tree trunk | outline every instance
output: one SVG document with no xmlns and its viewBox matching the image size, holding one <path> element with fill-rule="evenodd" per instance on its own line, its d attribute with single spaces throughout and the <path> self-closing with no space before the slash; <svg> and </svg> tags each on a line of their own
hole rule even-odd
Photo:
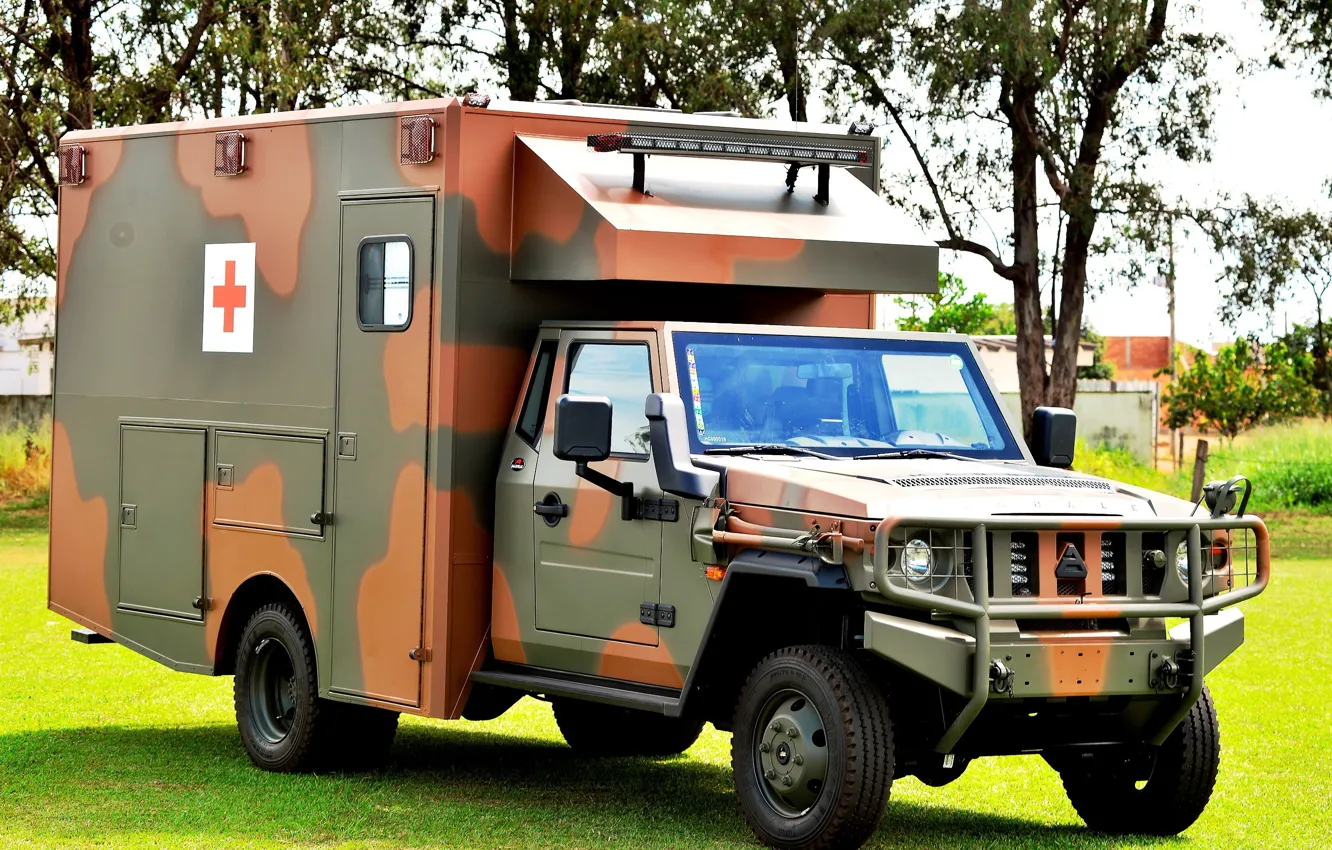
<svg viewBox="0 0 1332 850">
<path fill-rule="evenodd" d="M 785 7 L 778 13 L 781 17 L 773 44 L 786 95 L 789 115 L 792 121 L 807 122 L 807 104 L 803 71 L 799 59 L 799 37 L 800 29 L 799 10 Z"/>
<path fill-rule="evenodd" d="M 1014 308 L 1017 336 L 1017 364 L 1021 405 L 1022 429 L 1029 442 L 1033 412 L 1044 403 L 1046 394 L 1046 373 L 1044 333 L 1040 300 L 1037 189 L 1037 153 L 1015 129 L 1012 133 L 1012 143 L 1014 266 L 1018 276 L 1014 278 Z M 1031 104 L 1020 99 L 1021 95 L 1015 93 L 1013 109 L 1029 109 Z"/>
<path fill-rule="evenodd" d="M 1061 299 L 1058 321 L 1055 327 L 1053 356 L 1050 373 L 1048 398 L 1051 405 L 1071 409 L 1076 395 L 1077 359 L 1080 347 L 1081 327 L 1085 295 L 1086 269 L 1096 217 L 1089 204 L 1075 201 L 1068 216 L 1062 272 Z"/>
</svg>

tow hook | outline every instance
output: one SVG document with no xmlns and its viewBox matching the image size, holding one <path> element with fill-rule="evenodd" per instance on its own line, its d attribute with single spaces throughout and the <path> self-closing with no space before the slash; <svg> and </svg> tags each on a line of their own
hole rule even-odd
<svg viewBox="0 0 1332 850">
<path fill-rule="evenodd" d="M 1175 658 L 1165 657 L 1157 667 L 1153 678 L 1152 685 L 1155 690 L 1175 690 L 1189 685 L 1193 667 L 1193 652 L 1189 650 L 1181 650 L 1176 653 Z"/>
<path fill-rule="evenodd" d="M 998 694 L 1007 694 L 1012 695 L 1015 677 L 1015 673 L 999 660 L 994 660 L 991 664 L 989 673 L 990 681 L 990 692 Z"/>
</svg>

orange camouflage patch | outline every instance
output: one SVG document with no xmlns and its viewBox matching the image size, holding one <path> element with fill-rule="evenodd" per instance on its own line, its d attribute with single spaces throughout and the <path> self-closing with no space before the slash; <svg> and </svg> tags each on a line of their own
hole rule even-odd
<svg viewBox="0 0 1332 850">
<path fill-rule="evenodd" d="M 307 127 L 303 122 L 281 126 L 253 128 L 246 131 L 246 171 L 236 177 L 214 177 L 215 132 L 188 132 L 177 135 L 177 167 L 184 181 L 199 190 L 204 209 L 214 218 L 241 217 L 249 240 L 256 243 L 256 265 L 269 289 L 283 297 L 292 295 L 298 283 L 301 240 L 313 201 L 313 168 Z"/>
<path fill-rule="evenodd" d="M 740 261 L 764 261 L 776 263 L 790 261 L 802 252 L 805 242 L 799 239 L 621 230 L 604 221 L 598 228 L 594 238 L 601 277 L 608 279 L 668 281 L 685 280 L 700 283 L 735 283 L 735 266 Z"/>
<path fill-rule="evenodd" d="M 230 598 L 241 584 L 253 575 L 268 574 L 280 579 L 295 595 L 303 610 L 312 633 L 318 634 L 319 615 L 303 558 L 287 535 L 215 526 L 210 523 L 206 527 L 208 560 L 206 571 L 209 595 L 216 611 L 225 611 Z M 283 510 L 284 481 L 279 467 L 272 462 L 259 465 L 243 480 L 236 483 L 230 496 L 234 505 L 243 506 L 247 516 L 273 527 L 286 526 Z M 206 644 L 211 659 L 215 659 L 221 648 L 219 644 L 221 616 L 211 615 L 205 618 Z M 234 628 L 243 628 L 242 624 L 230 624 Z"/>
<path fill-rule="evenodd" d="M 409 328 L 400 332 L 386 334 L 383 359 L 383 374 L 388 400 L 390 422 L 395 432 L 402 432 L 413 426 L 425 426 L 427 414 L 427 395 L 422 388 L 426 387 L 430 365 L 426 355 L 430 322 L 414 320 Z M 425 317 L 430 315 L 431 287 L 427 281 L 418 285 L 413 304 L 413 316 Z"/>
<path fill-rule="evenodd" d="M 498 660 L 519 663 L 526 663 L 520 625 L 511 589 L 500 565 L 496 564 L 493 570 L 491 640 L 495 656 Z"/>
<path fill-rule="evenodd" d="M 367 694 L 416 703 L 421 667 L 407 654 L 420 643 L 421 631 L 420 611 L 402 611 L 400 601 L 406 599 L 420 600 L 423 577 L 423 543 L 421 523 L 425 508 L 425 470 L 420 464 L 410 463 L 400 471 L 395 484 L 388 533 L 388 545 L 384 558 L 369 567 L 362 578 L 357 595 L 357 624 L 364 689 Z"/>
<path fill-rule="evenodd" d="M 586 547 L 595 542 L 620 505 L 619 497 L 579 477 L 576 491 L 569 510 L 570 522 L 568 535 L 570 545 L 577 547 Z M 610 460 L 601 463 L 589 464 L 590 468 L 597 469 L 612 478 L 618 478 L 620 473 L 620 461 Z"/>
<path fill-rule="evenodd" d="M 620 627 L 613 633 L 603 652 L 597 675 L 608 678 L 618 679 L 679 689 L 683 687 L 684 683 L 665 643 L 654 646 L 644 645 L 658 640 L 653 628 L 639 622 L 633 622 Z"/>
<path fill-rule="evenodd" d="M 105 587 L 105 563 L 109 525 L 107 501 L 100 495 L 85 499 L 80 494 L 69 438 L 63 423 L 57 420 L 53 425 L 50 524 L 57 531 L 50 538 L 49 603 L 71 618 L 104 633 L 111 630 L 110 606 Z"/>
</svg>

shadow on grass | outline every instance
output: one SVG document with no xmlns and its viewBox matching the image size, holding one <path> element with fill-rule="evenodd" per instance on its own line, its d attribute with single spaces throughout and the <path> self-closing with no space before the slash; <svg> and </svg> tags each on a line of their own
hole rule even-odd
<svg viewBox="0 0 1332 850">
<path fill-rule="evenodd" d="M 0 834 L 17 833 L 41 841 L 84 841 L 135 844 L 151 835 L 155 842 L 296 841 L 310 844 L 374 839 L 396 846 L 584 846 L 588 844 L 638 846 L 755 845 L 732 793 L 730 770 L 684 757 L 665 759 L 586 759 L 559 744 L 454 727 L 414 725 L 403 730 L 388 768 L 368 774 L 282 775 L 264 773 L 251 765 L 232 726 L 164 728 L 93 727 L 0 735 Z M 894 801 L 871 846 L 956 846 L 958 842 L 1030 846 L 1102 846 L 1107 842 L 1075 827 L 1051 827 L 1019 819 Z"/>
</svg>

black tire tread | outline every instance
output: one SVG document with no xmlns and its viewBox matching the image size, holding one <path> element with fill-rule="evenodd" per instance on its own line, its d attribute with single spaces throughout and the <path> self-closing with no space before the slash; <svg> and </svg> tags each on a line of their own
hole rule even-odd
<svg viewBox="0 0 1332 850">
<path fill-rule="evenodd" d="M 1220 762 L 1219 724 L 1210 692 L 1205 686 L 1202 695 L 1177 728 L 1161 746 L 1153 773 L 1144 788 L 1138 789 L 1131 778 L 1073 769 L 1060 771 L 1069 801 L 1090 829 L 1110 834 L 1176 835 L 1190 827 L 1204 811 L 1213 792 Z"/>
<path fill-rule="evenodd" d="M 742 806 L 747 821 L 759 838 L 772 846 L 805 850 L 830 850 L 847 847 L 859 847 L 871 836 L 881 820 L 890 795 L 894 772 L 894 751 L 893 732 L 887 697 L 882 687 L 851 654 L 843 650 L 821 645 L 800 645 L 779 650 L 764 658 L 753 670 L 742 688 L 737 711 L 768 666 L 789 658 L 814 668 L 828 683 L 835 699 L 846 743 L 847 780 L 843 785 L 835 806 L 825 819 L 825 826 L 810 840 L 798 843 L 776 842 L 761 822 Z M 750 766 L 737 752 L 736 741 L 740 735 L 748 735 L 751 729 L 748 719 L 737 716 L 732 745 L 733 771 L 749 770 Z"/>
<path fill-rule="evenodd" d="M 295 739 L 291 749 L 279 762 L 266 761 L 256 754 L 242 728 L 242 739 L 252 759 L 259 766 L 272 772 L 309 772 L 324 767 L 330 747 L 334 724 L 324 715 L 331 705 L 316 697 L 310 701 L 308 708 L 308 722 L 300 727 L 302 733 Z M 263 616 L 273 614 L 287 621 L 297 635 L 297 645 L 293 663 L 303 665 L 310 682 L 318 682 L 314 646 L 302 617 L 287 604 L 279 602 L 265 605 L 254 611 L 242 632 L 237 654 L 238 667 L 233 686 L 233 695 L 238 721 L 246 711 L 241 656 L 247 652 L 254 623 Z"/>
</svg>

